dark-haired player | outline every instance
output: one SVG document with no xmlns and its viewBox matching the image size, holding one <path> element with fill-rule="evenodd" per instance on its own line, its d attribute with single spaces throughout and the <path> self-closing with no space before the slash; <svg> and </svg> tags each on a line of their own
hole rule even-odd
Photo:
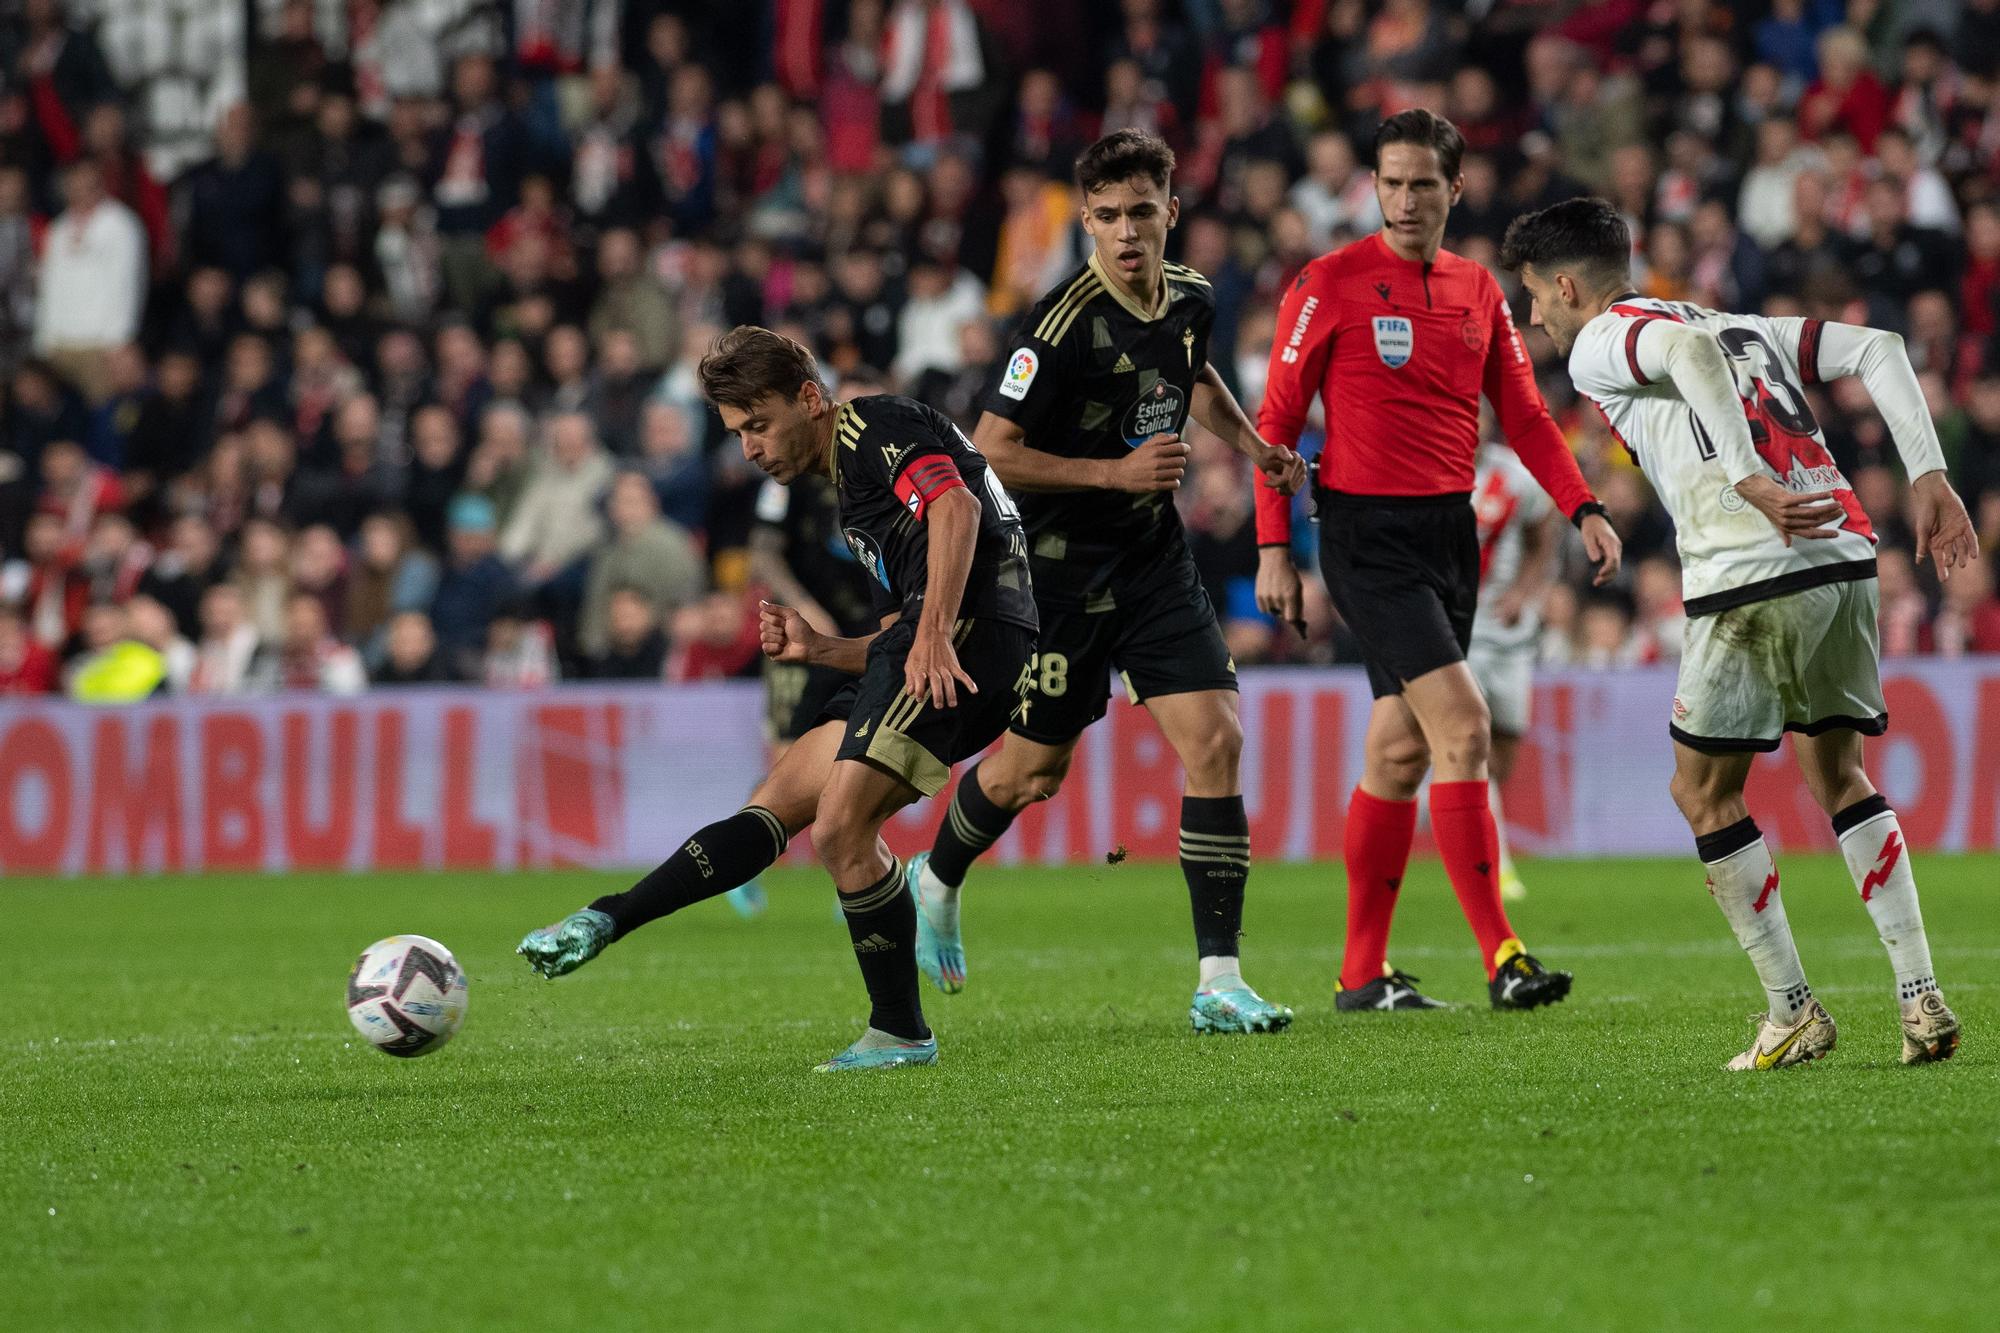
<svg viewBox="0 0 2000 1333">
<path fill-rule="evenodd" d="M 1315 395 L 1324 398 L 1327 436 L 1316 474 L 1322 569 L 1335 606 L 1361 643 L 1375 700 L 1366 736 L 1364 773 L 1349 805 L 1345 837 L 1349 923 L 1336 1003 L 1340 1011 L 1438 1007 L 1386 961 L 1389 930 L 1416 825 L 1415 797 L 1428 768 L 1433 829 L 1450 882 L 1478 943 L 1495 1008 L 1525 1009 L 1561 1000 L 1570 989 L 1570 974 L 1548 970 L 1523 948 L 1500 902 L 1497 834 L 1488 799 L 1491 716 L 1465 660 L 1476 612 L 1480 557 L 1472 506 L 1481 396 L 1490 401 L 1509 445 L 1581 533 L 1602 584 L 1617 571 L 1621 548 L 1545 406 L 1503 293 L 1486 269 L 1441 248 L 1449 211 L 1462 190 L 1463 139 L 1451 122 L 1422 109 L 1391 116 L 1377 132 L 1375 185 L 1384 221 L 1380 232 L 1308 263 L 1280 306 L 1260 423 L 1269 440 L 1296 443 Z M 1302 587 L 1289 555 L 1290 509 L 1275 493 L 1258 490 L 1259 605 L 1289 620 L 1298 618 Z"/>
<path fill-rule="evenodd" d="M 607 896 L 524 939 L 518 949 L 547 977 L 570 972 L 640 925 L 743 884 L 774 862 L 794 833 L 811 826 L 815 852 L 833 877 L 871 1002 L 869 1028 L 821 1071 L 935 1062 L 938 1047 L 922 1016 L 914 954 L 916 914 L 901 864 L 880 840 L 880 827 L 898 808 L 942 790 L 953 764 L 991 745 L 1018 709 L 1033 655 L 1036 618 L 1021 526 L 1013 504 L 981 457 L 946 418 L 914 400 L 883 394 L 837 405 L 825 390 L 809 351 L 766 329 L 743 325 L 724 336 L 698 366 L 703 394 L 741 441 L 745 457 L 781 484 L 823 474 L 836 488 L 845 540 L 877 586 L 884 628 L 866 637 L 837 637 L 814 630 L 796 609 L 765 603 L 760 620 L 763 651 L 774 661 L 831 667 L 856 677 L 828 705 L 817 725 L 790 747 L 742 811 L 699 830 L 669 859 L 625 893 Z"/>
<path fill-rule="evenodd" d="M 998 751 L 962 776 L 932 852 L 911 858 L 910 877 L 921 906 L 919 965 L 947 994 L 962 989 L 967 974 L 959 927 L 959 893 L 969 866 L 1030 803 L 1056 794 L 1082 732 L 1106 712 L 1112 671 L 1118 672 L 1130 697 L 1148 708 L 1187 771 L 1179 834 L 1180 859 L 1191 900 L 1199 962 L 1190 1022 L 1200 1031 L 1259 1032 L 1284 1029 L 1292 1011 L 1264 1000 L 1241 977 L 1237 950 L 1251 849 L 1239 771 L 1241 741 L 1234 666 L 1190 555 L 1174 500 L 1190 451 L 1180 436 L 1190 413 L 1256 466 L 1264 481 L 1290 495 L 1304 480 L 1303 464 L 1292 451 L 1266 444 L 1207 360 L 1214 305 L 1209 282 L 1197 272 L 1163 258 L 1180 207 L 1170 188 L 1174 153 L 1157 137 L 1126 129 L 1095 142 L 1076 161 L 1083 224 L 1095 244 L 1088 262 L 1029 311 L 975 431 L 974 441 L 1021 504 L 1042 627 L 1027 707 Z"/>
<path fill-rule="evenodd" d="M 1875 539 L 1868 517 L 1828 451 L 1804 389 L 1842 376 L 1857 375 L 1882 414 L 1911 479 L 1918 560 L 1933 557 L 1941 577 L 1978 556 L 1975 530 L 1949 482 L 1931 414 L 1899 335 L 1837 322 L 1731 314 L 1638 296 L 1629 283 L 1630 233 L 1612 204 L 1577 198 L 1516 220 L 1503 242 L 1503 263 L 1517 269 L 1579 392 L 1595 402 L 1654 486 L 1674 521 L 1682 564 L 1688 627 L 1669 727 L 1676 757 L 1671 793 L 1695 835 L 1709 890 L 1757 971 L 1770 1003 L 1751 1046 L 1728 1063 L 1731 1070 L 1767 1070 L 1814 1059 L 1834 1049 L 1836 1027 L 1808 986 L 1787 921 L 1774 861 L 1742 797 L 1754 754 L 1776 750 L 1789 731 L 1807 787 L 1829 817 L 1852 878 L 1893 964 L 1905 1064 L 1950 1058 L 1959 1043 L 1959 1023 L 1938 992 L 1909 855 L 1897 817 L 1864 770 L 1863 736 L 1883 734 L 1887 720 L 1879 673 Z"/>
</svg>

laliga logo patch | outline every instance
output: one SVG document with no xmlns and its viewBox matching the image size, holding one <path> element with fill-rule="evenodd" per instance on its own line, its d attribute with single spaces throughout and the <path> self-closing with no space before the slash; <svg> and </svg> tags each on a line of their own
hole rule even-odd
<svg viewBox="0 0 2000 1333">
<path fill-rule="evenodd" d="M 1408 318 L 1397 316 L 1375 316 L 1372 321 L 1374 341 L 1379 358 L 1391 370 L 1399 369 L 1409 361 L 1413 350 L 1413 324 Z"/>
<path fill-rule="evenodd" d="M 1000 395 L 1019 401 L 1024 399 L 1038 371 L 1039 365 L 1037 356 L 1031 349 L 1024 347 L 1014 351 L 999 387 Z"/>
<path fill-rule="evenodd" d="M 1178 431 L 1182 416 L 1184 401 L 1181 390 L 1164 380 L 1157 380 L 1151 389 L 1142 394 L 1129 413 L 1124 424 L 1123 435 L 1129 447 L 1136 448 L 1153 435 Z"/>
<path fill-rule="evenodd" d="M 1733 485 L 1726 485 L 1721 488 L 1718 497 L 1719 505 L 1725 512 L 1733 514 L 1738 513 L 1746 508 L 1747 502 Z"/>
</svg>

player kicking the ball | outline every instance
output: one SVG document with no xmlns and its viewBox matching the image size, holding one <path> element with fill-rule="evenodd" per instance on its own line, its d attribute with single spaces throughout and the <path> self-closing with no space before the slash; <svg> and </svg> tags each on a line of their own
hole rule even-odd
<svg viewBox="0 0 2000 1333">
<path fill-rule="evenodd" d="M 815 852 L 833 877 L 872 1007 L 868 1030 L 820 1071 L 933 1063 L 938 1046 L 922 1015 L 915 959 L 916 913 L 902 866 L 878 836 L 882 824 L 901 807 L 942 790 L 953 764 L 988 747 L 1018 710 L 1032 659 L 1037 622 L 1019 515 L 982 458 L 946 418 L 911 399 L 883 395 L 838 405 L 827 395 L 810 351 L 768 330 L 744 325 L 724 336 L 698 366 L 702 389 L 753 464 L 782 484 L 819 474 L 834 482 L 846 541 L 874 580 L 884 628 L 864 638 L 818 633 L 795 609 L 766 604 L 761 615 L 762 648 L 775 661 L 836 668 L 854 678 L 826 704 L 817 723 L 788 749 L 742 811 L 697 831 L 676 853 L 627 892 L 608 896 L 525 938 L 517 950 L 549 978 L 571 972 L 644 923 L 746 883 L 778 859 L 792 834 L 811 826 Z"/>
<path fill-rule="evenodd" d="M 1076 161 L 1084 227 L 1095 243 L 1087 265 L 1034 306 L 974 433 L 977 445 L 1022 503 L 1042 629 L 1027 704 L 998 751 L 962 776 L 932 851 L 911 858 L 911 882 L 921 905 L 919 963 L 941 991 L 958 992 L 968 976 L 959 923 L 959 894 L 972 861 L 1003 835 L 1022 808 L 1057 793 L 1083 731 L 1106 713 L 1111 671 L 1118 670 L 1132 699 L 1148 708 L 1186 770 L 1179 854 L 1192 905 L 1199 973 L 1189 1018 L 1200 1032 L 1268 1032 L 1288 1026 L 1292 1010 L 1263 1000 L 1241 977 L 1237 953 L 1251 846 L 1239 772 L 1241 745 L 1235 668 L 1191 557 L 1173 497 L 1191 450 L 1179 437 L 1190 412 L 1289 495 L 1305 480 L 1297 455 L 1264 443 L 1206 357 L 1215 308 L 1210 285 L 1198 272 L 1163 261 L 1166 240 L 1179 212 L 1169 184 L 1175 155 L 1159 138 L 1131 130 L 1108 134 Z"/>
<path fill-rule="evenodd" d="M 1519 940 L 1500 901 L 1498 832 L 1489 805 L 1490 712 L 1465 661 L 1474 623 L 1481 560 L 1472 505 L 1481 396 L 1489 400 L 1513 452 L 1581 533 L 1601 584 L 1617 573 L 1621 547 L 1543 403 L 1505 298 L 1485 268 L 1441 248 L 1451 206 L 1462 189 L 1463 138 L 1449 120 L 1415 109 L 1390 118 L 1377 130 L 1375 187 L 1384 218 L 1383 231 L 1308 263 L 1280 307 L 1260 423 L 1269 440 L 1296 442 L 1315 394 L 1324 398 L 1328 437 L 1318 463 L 1321 563 L 1330 597 L 1361 643 L 1374 700 L 1364 744 L 1364 771 L 1348 807 L 1344 848 L 1348 891 L 1347 933 L 1335 1007 L 1348 1012 L 1442 1007 L 1386 963 L 1390 926 L 1414 837 L 1417 791 L 1429 768 L 1432 825 L 1446 872 L 1479 947 L 1493 1008 L 1530 1009 L 1564 999 L 1572 977 L 1541 965 Z M 1300 615 L 1301 579 L 1289 556 L 1291 512 L 1274 492 L 1257 493 L 1259 606 L 1290 621 Z"/>
<path fill-rule="evenodd" d="M 1911 479 L 1918 561 L 1932 557 L 1941 578 L 1977 556 L 1975 532 L 1947 477 L 1933 422 L 1898 335 L 1813 319 L 1736 315 L 1636 296 L 1629 284 L 1630 235 L 1614 207 L 1599 199 L 1575 199 L 1516 220 L 1505 237 L 1502 259 L 1523 281 L 1579 392 L 1595 401 L 1661 496 L 1677 528 L 1689 622 L 1670 725 L 1676 761 L 1671 793 L 1692 828 L 1711 892 L 1758 973 L 1770 1005 L 1751 1046 L 1727 1064 L 1731 1070 L 1762 1070 L 1814 1060 L 1835 1048 L 1836 1026 L 1809 988 L 1787 921 L 1776 866 L 1742 796 L 1754 754 L 1775 750 L 1790 731 L 1806 784 L 1826 814 L 1894 969 L 1905 1064 L 1950 1058 L 1959 1043 L 1959 1024 L 1937 990 L 1908 851 L 1896 816 L 1864 771 L 1862 737 L 1883 734 L 1887 721 L 1879 678 L 1875 541 L 1868 517 L 1828 452 L 1803 389 L 1841 376 L 1858 375 L 1884 418 Z"/>
</svg>

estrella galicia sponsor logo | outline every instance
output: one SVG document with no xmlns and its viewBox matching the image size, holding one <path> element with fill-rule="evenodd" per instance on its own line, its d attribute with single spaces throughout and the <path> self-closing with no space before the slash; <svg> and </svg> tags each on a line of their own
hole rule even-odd
<svg viewBox="0 0 2000 1333">
<path fill-rule="evenodd" d="M 1374 341 L 1379 358 L 1390 370 L 1399 369 L 1410 360 L 1413 349 L 1413 325 L 1409 318 L 1398 316 L 1375 316 L 1372 321 Z"/>
<path fill-rule="evenodd" d="M 1184 398 L 1179 388 L 1164 380 L 1156 380 L 1151 388 L 1142 394 L 1128 413 L 1122 432 L 1129 447 L 1136 448 L 1153 435 L 1178 431 L 1183 416 Z"/>
<path fill-rule="evenodd" d="M 999 387 L 1000 395 L 1018 401 L 1024 399 L 1039 369 L 1038 358 L 1032 349 L 1023 346 L 1013 353 Z"/>
<path fill-rule="evenodd" d="M 871 577 L 885 589 L 893 592 L 881 554 L 872 538 L 858 528 L 846 528 L 844 534 L 849 548 L 855 557 L 867 570 Z"/>
</svg>

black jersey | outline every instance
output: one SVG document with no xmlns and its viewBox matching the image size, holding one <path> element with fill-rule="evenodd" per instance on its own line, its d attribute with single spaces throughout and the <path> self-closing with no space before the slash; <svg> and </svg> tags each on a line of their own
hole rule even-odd
<svg viewBox="0 0 2000 1333">
<path fill-rule="evenodd" d="M 760 523 L 776 531 L 783 543 L 783 559 L 800 585 L 834 619 L 839 635 L 862 638 L 880 628 L 875 602 L 876 584 L 849 547 L 841 522 L 836 488 L 825 476 L 815 473 L 803 475 L 788 486 L 769 479 L 760 493 L 755 514 Z"/>
<path fill-rule="evenodd" d="M 1184 431 L 1196 376 L 1205 367 L 1215 308 L 1208 280 L 1187 267 L 1167 263 L 1160 303 L 1151 314 L 1139 308 L 1105 275 L 1094 254 L 1083 269 L 1043 297 L 1022 322 L 1014 350 L 984 404 L 985 409 L 1020 425 L 1030 448 L 1068 457 L 1116 459 L 1158 433 Z M 1046 605 L 1095 610 L 1114 608 L 1119 588 L 1186 553 L 1185 535 L 1171 491 L 1140 494 L 1094 489 L 1024 493 L 1019 497 L 1038 597 Z"/>
<path fill-rule="evenodd" d="M 1035 630 L 1038 624 L 1021 520 L 1012 500 L 981 455 L 949 419 L 915 400 L 891 394 L 853 399 L 838 409 L 827 469 L 837 485 L 840 515 L 847 544 L 875 582 L 876 606 L 884 614 L 900 610 L 902 619 L 914 623 L 922 608 L 928 577 L 928 528 L 898 492 L 898 484 L 914 462 L 934 455 L 948 458 L 981 507 L 977 541 L 960 608 L 961 618 L 1004 621 Z"/>
</svg>

